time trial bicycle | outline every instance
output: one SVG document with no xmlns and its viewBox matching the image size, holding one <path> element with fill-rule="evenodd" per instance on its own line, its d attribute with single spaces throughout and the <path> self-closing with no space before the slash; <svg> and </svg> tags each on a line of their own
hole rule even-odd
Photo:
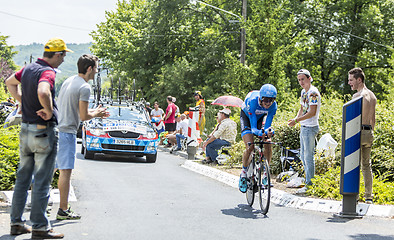
<svg viewBox="0 0 394 240">
<path fill-rule="evenodd" d="M 268 162 L 264 155 L 263 145 L 269 144 L 278 145 L 282 144 L 278 142 L 274 142 L 266 141 L 261 138 L 256 139 L 258 140 L 247 144 L 250 146 L 254 143 L 254 150 L 251 155 L 251 161 L 248 167 L 247 172 L 247 187 L 246 196 L 248 204 L 251 206 L 253 205 L 255 197 L 255 193 L 258 192 L 259 194 L 259 200 L 261 211 L 265 216 L 268 212 L 270 204 L 271 190 L 271 179 L 269 163 Z"/>
</svg>

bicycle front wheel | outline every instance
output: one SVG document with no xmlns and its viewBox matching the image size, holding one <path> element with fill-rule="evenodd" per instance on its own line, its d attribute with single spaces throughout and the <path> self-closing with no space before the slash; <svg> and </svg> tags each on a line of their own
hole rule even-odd
<svg viewBox="0 0 394 240">
<path fill-rule="evenodd" d="M 260 165 L 261 165 L 258 169 L 257 173 L 258 183 L 259 198 L 260 206 L 262 212 L 265 216 L 267 213 L 270 205 L 271 187 L 271 183 L 269 166 L 268 161 L 264 159 L 262 162 L 260 160 Z"/>
<path fill-rule="evenodd" d="M 254 177 L 254 161 L 252 160 L 248 167 L 247 172 L 247 181 L 248 179 L 247 187 L 246 196 L 249 206 L 252 206 L 254 202 L 255 194 L 254 188 L 255 184 Z"/>
</svg>

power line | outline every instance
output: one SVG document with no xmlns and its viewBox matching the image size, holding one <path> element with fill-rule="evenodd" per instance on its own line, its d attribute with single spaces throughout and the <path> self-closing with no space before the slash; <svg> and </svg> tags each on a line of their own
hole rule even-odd
<svg viewBox="0 0 394 240">
<path fill-rule="evenodd" d="M 321 27 L 325 27 L 333 30 L 359 39 L 365 41 L 387 48 L 391 50 L 394 50 L 394 48 L 380 43 L 375 42 L 371 40 L 346 32 L 339 29 L 337 29 L 333 27 L 328 26 L 316 21 L 301 15 L 302 14 L 297 14 L 289 10 L 285 9 L 282 9 L 285 11 L 292 14 L 296 15 L 305 19 L 309 21 L 317 24 L 321 26 Z"/>
<path fill-rule="evenodd" d="M 81 31 L 86 31 L 90 32 L 92 30 L 87 29 L 74 27 L 62 25 L 46 22 L 34 19 L 21 16 L 20 16 L 13 14 L 2 11 L 0 11 L 0 13 L 11 16 L 22 19 L 34 22 L 36 22 L 49 25 L 65 28 Z"/>
</svg>

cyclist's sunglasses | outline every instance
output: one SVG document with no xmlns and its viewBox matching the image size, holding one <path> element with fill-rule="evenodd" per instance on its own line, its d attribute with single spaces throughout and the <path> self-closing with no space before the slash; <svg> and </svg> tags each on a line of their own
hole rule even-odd
<svg viewBox="0 0 394 240">
<path fill-rule="evenodd" d="M 263 103 L 263 102 L 268 103 L 272 103 L 275 99 L 276 98 L 264 97 L 261 99 L 260 98 L 260 102 Z"/>
</svg>

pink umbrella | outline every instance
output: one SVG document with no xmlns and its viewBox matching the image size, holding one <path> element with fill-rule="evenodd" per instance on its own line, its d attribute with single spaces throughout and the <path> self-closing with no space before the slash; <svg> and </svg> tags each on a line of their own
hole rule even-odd
<svg viewBox="0 0 394 240">
<path fill-rule="evenodd" d="M 211 103 L 213 105 L 231 106 L 234 107 L 241 107 L 243 103 L 243 100 L 237 97 L 233 96 L 220 96 Z"/>
</svg>

